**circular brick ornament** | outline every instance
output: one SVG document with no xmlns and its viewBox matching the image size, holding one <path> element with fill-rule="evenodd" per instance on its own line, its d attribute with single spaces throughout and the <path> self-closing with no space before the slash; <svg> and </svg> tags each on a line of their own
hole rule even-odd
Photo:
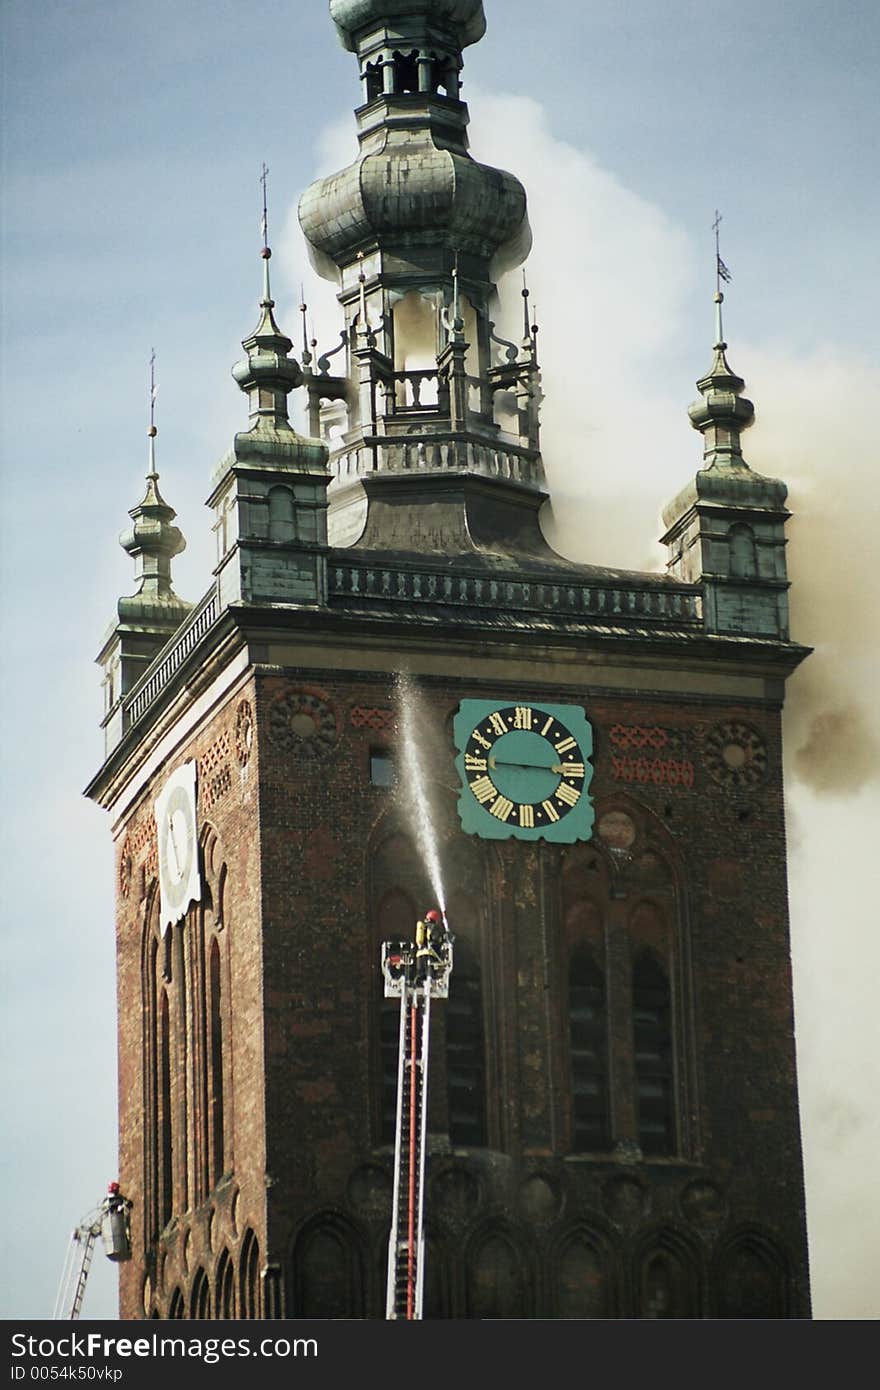
<svg viewBox="0 0 880 1390">
<path fill-rule="evenodd" d="M 713 728 L 706 740 L 704 757 L 707 770 L 716 783 L 730 789 L 748 789 L 760 783 L 766 775 L 768 758 L 766 742 L 758 731 L 746 724 L 738 721 L 727 721 Z"/>
<path fill-rule="evenodd" d="M 337 740 L 337 725 L 335 716 L 329 705 L 319 697 L 303 692 L 293 692 L 277 696 L 270 707 L 268 724 L 270 740 L 281 749 L 310 760 L 318 759 L 331 751 Z"/>
<path fill-rule="evenodd" d="M 254 726 L 252 709 L 250 704 L 246 699 L 239 703 L 236 716 L 235 733 L 235 743 L 236 755 L 240 765 L 244 767 L 250 759 L 254 736 Z"/>
</svg>

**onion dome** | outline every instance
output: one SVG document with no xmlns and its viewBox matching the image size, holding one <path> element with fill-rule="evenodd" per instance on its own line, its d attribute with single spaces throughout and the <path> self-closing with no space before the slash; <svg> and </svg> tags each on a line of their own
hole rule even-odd
<svg viewBox="0 0 880 1390">
<path fill-rule="evenodd" d="M 402 19 L 422 16 L 428 21 L 452 31 L 459 47 L 463 48 L 478 41 L 485 34 L 486 24 L 482 0 L 330 0 L 330 11 L 343 45 L 351 52 L 357 51 L 357 36 L 365 30 L 383 25 L 393 26 Z"/>
<path fill-rule="evenodd" d="M 274 301 L 271 296 L 269 278 L 270 248 L 265 244 L 261 252 L 263 263 L 263 293 L 260 305 L 260 319 L 252 334 L 241 342 L 247 356 L 232 367 L 232 375 L 240 387 L 251 399 L 250 415 L 257 422 L 264 419 L 272 425 L 284 427 L 288 422 L 287 395 L 301 383 L 302 375 L 298 362 L 289 356 L 292 346 L 291 340 L 282 332 L 274 318 Z"/>
<path fill-rule="evenodd" d="M 357 55 L 364 100 L 356 111 L 360 156 L 350 167 L 315 182 L 300 200 L 299 217 L 317 269 L 328 278 L 335 278 L 333 267 L 349 267 L 360 254 L 381 253 L 383 273 L 448 277 L 457 252 L 472 278 L 486 281 L 523 260 L 531 245 L 524 190 L 514 175 L 474 161 L 468 152 L 468 110 L 459 96 L 463 46 L 476 42 L 486 29 L 481 0 L 331 0 L 331 13 L 346 47 Z"/>
<path fill-rule="evenodd" d="M 128 512 L 133 524 L 119 535 L 119 544 L 136 562 L 137 594 L 119 600 L 118 610 L 120 618 L 132 620 L 143 617 L 156 606 L 177 614 L 178 622 L 191 606 L 177 596 L 172 585 L 171 560 L 185 549 L 186 542 L 179 528 L 173 524 L 177 512 L 164 500 L 159 490 L 155 456 L 156 427 L 151 423 L 149 434 L 149 470 L 146 478 L 147 486 L 142 500 Z"/>
<path fill-rule="evenodd" d="M 755 410 L 753 403 L 741 395 L 746 383 L 731 368 L 726 358 L 727 345 L 723 337 L 721 314 L 723 295 L 720 290 L 715 294 L 716 312 L 716 339 L 713 349 L 713 360 L 709 372 L 696 383 L 702 398 L 691 405 L 688 412 L 693 427 L 704 435 L 704 466 L 746 466 L 742 456 L 740 433 L 754 423 Z"/>
<path fill-rule="evenodd" d="M 304 194 L 299 207 L 300 224 L 309 243 L 338 266 L 353 262 L 358 252 L 378 244 L 391 251 L 399 244 L 407 249 L 411 261 L 414 247 L 445 247 L 489 261 L 505 248 L 515 263 L 526 254 L 531 240 L 526 217 L 526 194 L 519 180 L 509 173 L 476 162 L 467 155 L 438 147 L 428 139 L 416 146 L 411 136 L 398 144 L 390 131 L 380 151 L 368 155 L 346 169 L 316 182 Z"/>
</svg>

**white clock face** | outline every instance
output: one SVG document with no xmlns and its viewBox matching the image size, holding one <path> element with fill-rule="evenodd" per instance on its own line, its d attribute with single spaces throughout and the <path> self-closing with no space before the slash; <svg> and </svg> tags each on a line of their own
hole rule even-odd
<svg viewBox="0 0 880 1390">
<path fill-rule="evenodd" d="M 193 900 L 198 901 L 201 895 L 197 842 L 195 762 L 183 765 L 172 774 L 156 803 L 156 817 L 158 826 L 161 911 L 163 926 L 173 923 L 183 916 Z"/>
</svg>

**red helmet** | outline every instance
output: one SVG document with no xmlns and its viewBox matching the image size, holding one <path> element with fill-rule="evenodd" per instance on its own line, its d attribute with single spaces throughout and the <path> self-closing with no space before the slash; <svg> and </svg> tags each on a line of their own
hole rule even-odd
<svg viewBox="0 0 880 1390">
<path fill-rule="evenodd" d="M 440 912 L 435 909 L 430 909 L 425 914 L 424 922 L 434 924 L 442 924 L 442 917 Z"/>
</svg>

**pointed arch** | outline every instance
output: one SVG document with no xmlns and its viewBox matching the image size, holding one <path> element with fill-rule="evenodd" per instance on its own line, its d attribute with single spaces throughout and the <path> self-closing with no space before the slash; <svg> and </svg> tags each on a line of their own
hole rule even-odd
<svg viewBox="0 0 880 1390">
<path fill-rule="evenodd" d="M 352 1222 L 337 1212 L 329 1212 L 314 1217 L 297 1233 L 292 1252 L 292 1282 L 295 1316 L 323 1318 L 360 1318 L 365 1316 L 365 1302 L 366 1242 Z"/>
<path fill-rule="evenodd" d="M 498 1222 L 483 1228 L 470 1242 L 466 1258 L 467 1300 L 466 1316 L 472 1318 L 523 1318 L 529 1316 L 527 1289 L 529 1285 L 526 1262 L 517 1240 L 510 1230 Z"/>
<path fill-rule="evenodd" d="M 701 1256 L 693 1243 L 680 1232 L 669 1228 L 660 1228 L 653 1231 L 641 1241 L 635 1256 L 634 1281 L 637 1316 L 648 1319 L 695 1318 L 702 1316 L 704 1277 Z"/>
<path fill-rule="evenodd" d="M 248 1229 L 243 1239 L 239 1263 L 239 1294 L 238 1299 L 239 1317 L 246 1319 L 257 1319 L 261 1317 L 260 1256 L 259 1243 L 253 1229 Z"/>
<path fill-rule="evenodd" d="M 204 1270 L 200 1267 L 194 1277 L 190 1297 L 190 1315 L 191 1319 L 206 1320 L 211 1319 L 211 1294 L 209 1281 Z"/>
<path fill-rule="evenodd" d="M 616 1285 L 613 1249 L 607 1234 L 584 1222 L 578 1222 L 557 1241 L 552 1250 L 549 1267 L 553 1304 L 553 1316 L 566 1319 L 601 1318 L 612 1316 L 616 1306 Z"/>
<path fill-rule="evenodd" d="M 778 1244 L 766 1233 L 757 1229 L 747 1229 L 737 1233 L 727 1240 L 717 1253 L 714 1269 L 718 1315 L 725 1318 L 785 1318 L 791 1314 L 791 1283 L 788 1263 Z"/>
<path fill-rule="evenodd" d="M 215 1279 L 215 1318 L 230 1320 L 236 1318 L 235 1277 L 234 1266 L 228 1250 L 224 1248 L 218 1261 Z"/>
</svg>

